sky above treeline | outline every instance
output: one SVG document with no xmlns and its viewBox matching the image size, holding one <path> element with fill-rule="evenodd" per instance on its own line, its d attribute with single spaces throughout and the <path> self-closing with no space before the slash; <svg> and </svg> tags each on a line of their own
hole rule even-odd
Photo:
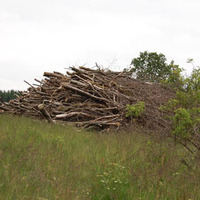
<svg viewBox="0 0 200 200">
<path fill-rule="evenodd" d="M 132 59 L 139 56 L 139 53 L 145 51 L 162 53 L 166 56 L 168 64 L 172 60 L 181 67 L 185 69 L 188 75 L 192 69 L 192 65 L 187 63 L 187 58 L 193 58 L 196 65 L 200 65 L 200 28 L 199 24 L 200 20 L 200 0 L 90 0 L 4 0 L 0 0 L 0 90 L 7 90 L 11 89 L 20 90 L 25 90 L 28 86 L 24 80 L 34 84 L 34 78 L 42 79 L 43 72 L 48 71 L 58 71 L 64 73 L 69 66 L 78 66 L 83 65 L 87 67 L 94 67 L 96 62 L 106 68 L 108 67 L 113 70 L 118 71 L 122 70 L 130 65 Z"/>
</svg>

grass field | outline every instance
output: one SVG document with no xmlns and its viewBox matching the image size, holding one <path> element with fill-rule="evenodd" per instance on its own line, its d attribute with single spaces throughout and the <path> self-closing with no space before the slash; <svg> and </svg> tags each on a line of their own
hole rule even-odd
<svg viewBox="0 0 200 200">
<path fill-rule="evenodd" d="M 154 136 L 132 131 L 116 133 L 105 133 L 89 132 L 71 127 L 66 127 L 59 125 L 48 124 L 43 121 L 37 121 L 30 119 L 5 115 L 0 115 L 0 200 L 52 200 L 56 199 L 61 200 L 165 200 L 195 200 L 200 199 L 200 170 L 193 162 L 192 158 L 184 148 L 173 143 L 170 139 Z M 192 167 L 183 164 L 186 160 Z"/>
</svg>

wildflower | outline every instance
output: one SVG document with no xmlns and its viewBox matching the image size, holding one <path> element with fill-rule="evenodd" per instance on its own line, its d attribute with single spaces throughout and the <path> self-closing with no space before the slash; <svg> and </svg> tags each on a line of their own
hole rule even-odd
<svg viewBox="0 0 200 200">
<path fill-rule="evenodd" d="M 180 174 L 179 173 L 177 172 L 172 175 L 176 176 Z"/>
</svg>

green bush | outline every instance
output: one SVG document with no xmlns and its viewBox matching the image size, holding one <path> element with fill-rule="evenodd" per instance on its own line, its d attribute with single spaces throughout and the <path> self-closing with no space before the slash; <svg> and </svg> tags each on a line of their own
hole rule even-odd
<svg viewBox="0 0 200 200">
<path fill-rule="evenodd" d="M 177 108 L 179 109 L 175 110 L 175 114 L 173 118 L 173 120 L 175 127 L 174 125 L 174 130 L 172 131 L 172 135 L 173 134 L 182 138 L 183 139 L 191 138 L 190 137 L 190 133 L 189 135 L 190 129 L 191 125 L 192 127 L 193 121 L 191 118 L 191 114 L 184 108 Z"/>
<path fill-rule="evenodd" d="M 165 79 L 161 81 L 162 83 L 167 85 L 174 89 L 182 90 L 184 86 L 184 78 L 181 74 L 181 72 L 184 70 L 180 68 L 179 65 L 175 65 L 173 60 L 172 62 L 171 60 L 171 63 L 169 65 L 170 69 L 169 76 Z"/>
<path fill-rule="evenodd" d="M 126 117 L 129 118 L 136 118 L 140 116 L 144 113 L 145 109 L 145 102 L 144 102 L 141 101 L 133 105 L 129 105 L 128 103 L 126 110 Z"/>
<path fill-rule="evenodd" d="M 171 119 L 172 123 L 172 127 L 173 129 L 171 133 L 179 143 L 183 144 L 190 152 L 200 152 L 200 68 L 198 69 L 194 69 L 191 75 L 183 80 L 183 87 L 182 87 L 177 90 L 176 97 L 173 99 L 169 100 L 167 104 L 161 107 L 161 109 L 170 112 L 169 118 Z"/>
</svg>

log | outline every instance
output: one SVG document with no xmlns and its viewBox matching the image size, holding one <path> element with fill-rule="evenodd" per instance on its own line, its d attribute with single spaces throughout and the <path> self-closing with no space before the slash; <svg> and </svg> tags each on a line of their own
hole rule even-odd
<svg viewBox="0 0 200 200">
<path fill-rule="evenodd" d="M 64 119 L 75 116 L 81 116 L 85 117 L 94 118 L 92 116 L 86 113 L 80 112 L 69 112 L 71 113 L 66 113 L 57 115 L 56 114 L 55 119 Z"/>
<path fill-rule="evenodd" d="M 44 107 L 44 104 L 39 104 L 37 107 L 42 114 L 47 120 L 49 123 L 53 123 L 53 120 L 52 120 L 50 115 Z"/>
<path fill-rule="evenodd" d="M 10 111 L 10 109 L 6 107 L 2 106 L 0 106 L 0 109 L 6 111 Z"/>
<path fill-rule="evenodd" d="M 67 83 L 63 83 L 62 85 L 66 88 L 76 91 L 77 91 L 77 92 L 92 98 L 98 100 L 99 101 L 103 101 L 109 103 L 111 102 L 107 99 L 96 96 L 84 91 L 80 89 L 70 85 Z"/>
</svg>

